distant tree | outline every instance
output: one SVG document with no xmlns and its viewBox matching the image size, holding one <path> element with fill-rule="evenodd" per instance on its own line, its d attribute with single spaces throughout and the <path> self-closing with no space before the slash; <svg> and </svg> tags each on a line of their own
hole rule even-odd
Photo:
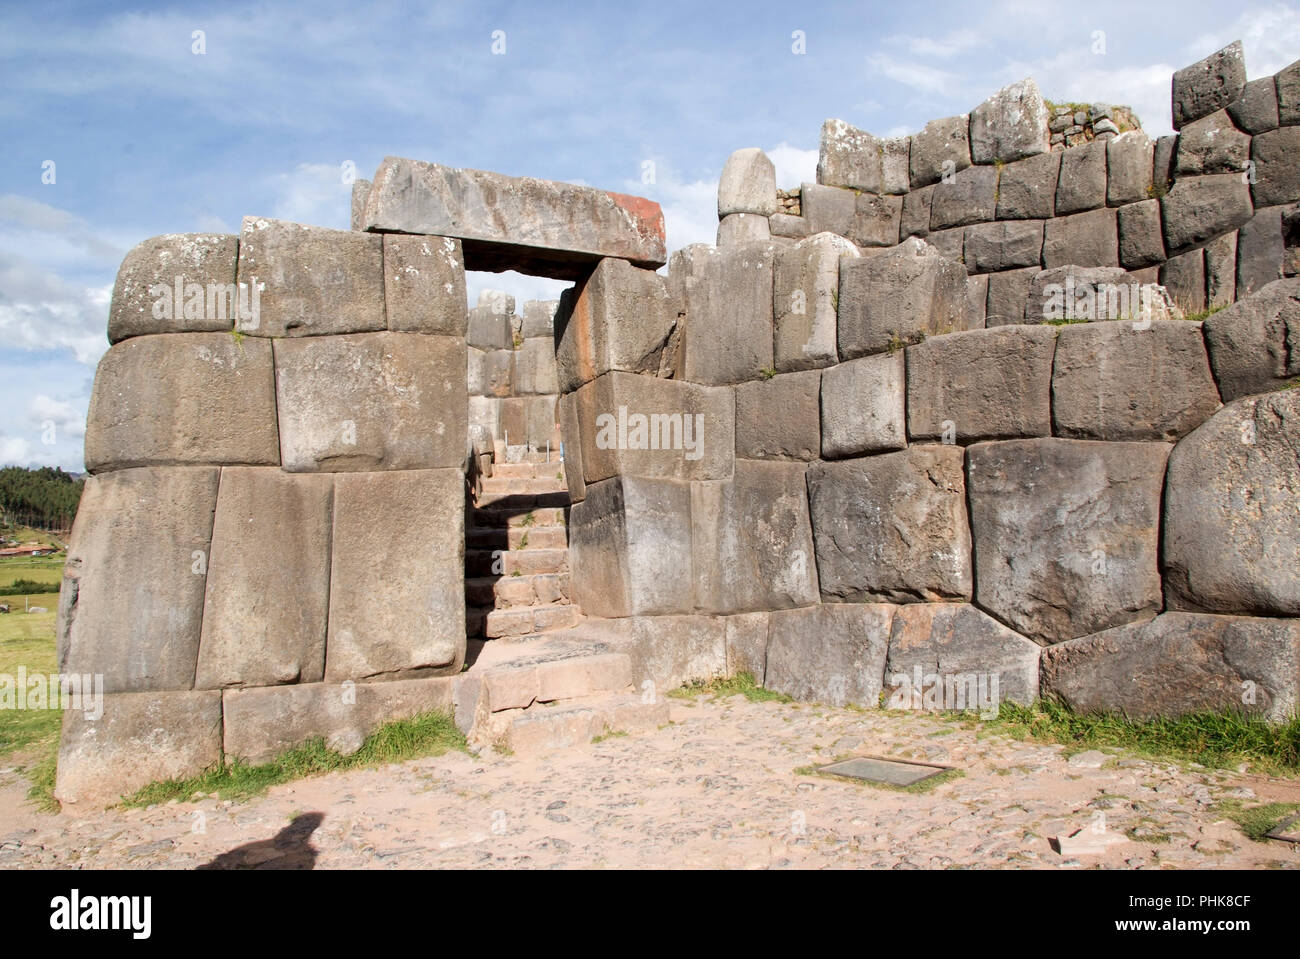
<svg viewBox="0 0 1300 959">
<path fill-rule="evenodd" d="M 58 468 L 46 467 L 35 469 L 14 466 L 0 468 L 0 517 L 7 526 L 22 526 L 51 531 L 60 531 L 70 529 L 84 486 L 84 479 L 78 479 Z"/>
</svg>

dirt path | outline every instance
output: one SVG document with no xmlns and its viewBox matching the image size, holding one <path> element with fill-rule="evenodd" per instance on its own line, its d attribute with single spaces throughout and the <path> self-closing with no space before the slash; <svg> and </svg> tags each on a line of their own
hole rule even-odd
<svg viewBox="0 0 1300 959">
<path fill-rule="evenodd" d="M 13 771 L 0 773 L 0 867 L 196 867 L 209 864 L 247 868 L 610 867 L 942 868 L 950 866 L 1076 868 L 1300 868 L 1300 849 L 1280 842 L 1254 843 L 1213 807 L 1224 798 L 1300 801 L 1300 783 L 1240 776 L 1119 757 L 1097 766 L 1086 757 L 1067 760 L 1060 747 L 1017 742 L 950 726 L 939 716 L 868 713 L 803 705 L 751 702 L 736 697 L 723 701 L 672 701 L 672 724 L 652 733 L 619 736 L 542 758 L 458 754 L 300 781 L 243 804 L 207 798 L 141 810 L 114 810 L 81 819 L 36 813 L 22 798 L 26 788 Z M 918 794 L 873 788 L 794 772 L 851 753 L 927 759 L 961 768 L 965 775 Z M 1101 854 L 1061 855 L 1048 840 L 1084 828 L 1118 840 Z"/>
</svg>

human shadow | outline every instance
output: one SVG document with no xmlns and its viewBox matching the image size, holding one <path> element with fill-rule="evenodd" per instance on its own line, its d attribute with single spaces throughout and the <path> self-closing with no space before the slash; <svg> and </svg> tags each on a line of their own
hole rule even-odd
<svg viewBox="0 0 1300 959">
<path fill-rule="evenodd" d="M 197 870 L 246 870 L 251 869 L 310 870 L 315 867 L 318 851 L 310 844 L 310 838 L 323 821 L 324 815 L 318 811 L 300 815 L 271 839 L 241 845 L 219 855 L 208 863 L 198 866 Z"/>
</svg>

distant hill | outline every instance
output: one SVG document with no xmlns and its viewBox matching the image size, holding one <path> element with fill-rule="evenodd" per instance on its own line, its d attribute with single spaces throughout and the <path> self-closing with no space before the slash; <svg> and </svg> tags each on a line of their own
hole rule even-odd
<svg viewBox="0 0 1300 959">
<path fill-rule="evenodd" d="M 37 469 L 18 467 L 0 467 L 0 523 L 7 527 L 22 526 L 51 531 L 68 531 L 71 527 L 84 485 L 84 478 L 78 478 L 57 468 L 44 467 Z"/>
</svg>

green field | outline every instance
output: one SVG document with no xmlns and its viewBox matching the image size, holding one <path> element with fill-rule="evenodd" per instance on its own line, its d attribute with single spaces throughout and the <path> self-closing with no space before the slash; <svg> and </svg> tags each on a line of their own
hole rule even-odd
<svg viewBox="0 0 1300 959">
<path fill-rule="evenodd" d="M 65 558 L 60 555 L 45 557 L 0 560 L 0 590 L 20 580 L 32 581 L 48 585 L 48 589 L 40 592 L 12 595 L 0 595 L 0 604 L 8 604 L 13 611 L 24 611 L 28 605 L 41 606 L 53 611 L 57 608 L 57 596 Z"/>
</svg>

